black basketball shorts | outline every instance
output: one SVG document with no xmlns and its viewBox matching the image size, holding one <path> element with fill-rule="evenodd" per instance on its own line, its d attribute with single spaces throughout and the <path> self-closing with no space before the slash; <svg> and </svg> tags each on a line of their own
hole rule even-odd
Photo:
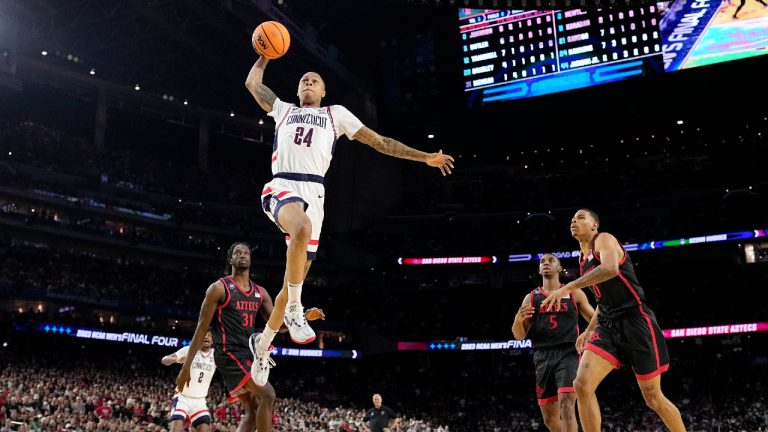
<svg viewBox="0 0 768 432">
<path fill-rule="evenodd" d="M 548 405 L 557 402 L 559 393 L 565 393 L 574 392 L 573 383 L 577 372 L 579 361 L 579 357 L 574 345 L 537 349 L 534 354 L 534 361 L 536 372 L 536 392 L 539 406 Z"/>
<path fill-rule="evenodd" d="M 588 342 L 585 346 L 585 350 L 591 351 L 608 361 L 616 368 L 620 368 L 622 364 L 626 364 L 633 368 L 637 380 L 649 380 L 668 370 L 670 361 L 665 339 L 653 312 L 645 305 L 641 305 L 636 310 L 616 319 L 607 319 L 598 316 L 598 326 Z"/>
</svg>

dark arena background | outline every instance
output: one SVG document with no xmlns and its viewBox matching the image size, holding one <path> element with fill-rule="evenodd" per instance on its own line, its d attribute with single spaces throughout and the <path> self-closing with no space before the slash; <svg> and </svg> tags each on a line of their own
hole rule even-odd
<svg viewBox="0 0 768 432">
<path fill-rule="evenodd" d="M 664 393 L 679 409 L 688 431 L 768 431 L 768 90 L 768 8 L 749 0 L 733 19 L 739 2 L 686 0 L 660 2 L 396 0 L 2 0 L 0 8 L 0 340 L 0 431 L 167 431 L 178 365 L 162 366 L 159 359 L 190 343 L 207 286 L 223 275 L 227 247 L 240 240 L 252 247 L 251 279 L 275 297 L 283 283 L 286 255 L 285 238 L 262 212 L 261 189 L 269 180 L 275 125 L 242 84 L 258 56 L 250 42 L 255 26 L 269 19 L 283 23 L 291 34 L 290 50 L 267 67 L 263 82 L 284 100 L 297 103 L 296 90 L 301 74 L 313 70 L 324 77 L 327 93 L 323 105 L 344 105 L 374 131 L 426 152 L 442 151 L 456 158 L 452 176 L 423 164 L 389 157 L 342 136 L 325 179 L 327 200 L 318 256 L 303 286 L 303 304 L 324 309 L 326 320 L 312 322 L 318 338 L 309 345 L 296 345 L 284 334 L 277 335 L 270 379 L 277 396 L 273 417 L 274 431 L 368 431 L 364 417 L 376 392 L 398 416 L 385 431 L 547 431 L 538 406 L 531 341 L 514 339 L 510 329 L 524 297 L 542 283 L 537 269 L 542 252 L 561 258 L 564 283 L 579 277 L 578 245 L 568 231 L 574 212 L 586 206 L 600 215 L 601 229 L 617 237 L 629 254 L 665 337 L 672 362 L 662 381 Z M 645 402 L 630 367 L 611 373 L 597 390 L 604 431 L 659 431 L 667 428 Z M 225 385 L 217 373 L 208 394 L 212 431 L 235 431 L 243 413 L 241 404 L 227 402 Z"/>
</svg>

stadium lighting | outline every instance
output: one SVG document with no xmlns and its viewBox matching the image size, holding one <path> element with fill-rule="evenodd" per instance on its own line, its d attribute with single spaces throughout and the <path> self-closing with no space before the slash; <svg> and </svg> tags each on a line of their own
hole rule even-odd
<svg viewBox="0 0 768 432">
<path fill-rule="evenodd" d="M 138 91 L 140 90 L 140 86 L 139 83 L 136 83 L 134 87 L 134 90 Z"/>
<path fill-rule="evenodd" d="M 186 98 L 183 103 L 184 105 L 188 105 L 188 101 Z"/>
<path fill-rule="evenodd" d="M 91 75 L 95 75 L 96 72 L 94 68 L 91 68 L 89 74 Z"/>
<path fill-rule="evenodd" d="M 48 55 L 48 52 L 45 50 L 44 49 L 41 53 L 41 55 L 46 56 Z"/>
<path fill-rule="evenodd" d="M 429 134 L 426 136 L 430 139 L 433 139 L 435 137 L 434 134 Z"/>
<path fill-rule="evenodd" d="M 685 122 L 682 120 L 678 120 L 677 123 L 679 125 L 681 125 Z"/>
<path fill-rule="evenodd" d="M 235 115 L 234 111 L 231 111 L 229 115 L 230 117 L 234 117 Z"/>
<path fill-rule="evenodd" d="M 258 124 L 261 125 L 265 124 L 264 123 L 264 120 L 263 119 L 259 119 L 259 120 Z"/>
</svg>

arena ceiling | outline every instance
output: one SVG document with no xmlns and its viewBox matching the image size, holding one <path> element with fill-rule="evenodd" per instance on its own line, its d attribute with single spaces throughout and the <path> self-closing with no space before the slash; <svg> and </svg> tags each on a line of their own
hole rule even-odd
<svg viewBox="0 0 768 432">
<path fill-rule="evenodd" d="M 243 87 L 244 78 L 256 56 L 249 43 L 252 30 L 259 23 L 266 20 L 278 20 L 287 24 L 293 38 L 290 55 L 280 60 L 283 69 L 296 70 L 296 74 L 271 74 L 268 79 L 276 86 L 295 87 L 301 66 L 318 64 L 344 82 L 355 82 L 355 76 L 338 61 L 339 49 L 318 39 L 318 32 L 327 25 L 322 19 L 309 25 L 300 14 L 290 15 L 290 6 L 267 0 L 232 0 L 216 2 L 197 0 L 6 0 L 0 7 L 1 21 L 15 40 L 4 44 L 3 49 L 11 48 L 18 56 L 51 63 L 88 74 L 93 69 L 95 75 L 108 81 L 132 86 L 137 83 L 145 90 L 193 100 L 200 104 L 212 106 L 236 106 L 250 103 Z"/>
</svg>

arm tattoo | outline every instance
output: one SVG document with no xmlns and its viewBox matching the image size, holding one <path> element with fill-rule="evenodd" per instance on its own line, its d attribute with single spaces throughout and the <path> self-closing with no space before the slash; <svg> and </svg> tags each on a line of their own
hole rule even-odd
<svg viewBox="0 0 768 432">
<path fill-rule="evenodd" d="M 375 148 L 382 153 L 399 158 L 419 161 L 423 161 L 426 157 L 425 153 L 407 146 L 396 140 L 386 137 L 381 137 L 381 145 Z"/>
<path fill-rule="evenodd" d="M 365 127 L 355 134 L 354 138 L 370 146 L 381 153 L 398 158 L 424 162 L 428 155 L 427 153 L 411 148 L 396 140 L 379 135 L 370 129 Z"/>
<path fill-rule="evenodd" d="M 593 270 L 572 282 L 575 287 L 574 289 L 578 289 L 597 284 L 608 280 L 614 277 L 609 270 L 601 265 L 599 265 Z"/>
<path fill-rule="evenodd" d="M 274 92 L 269 88 L 261 83 L 254 86 L 252 91 L 254 96 L 259 103 L 265 110 L 270 111 L 272 110 L 272 107 L 277 98 Z"/>
</svg>

